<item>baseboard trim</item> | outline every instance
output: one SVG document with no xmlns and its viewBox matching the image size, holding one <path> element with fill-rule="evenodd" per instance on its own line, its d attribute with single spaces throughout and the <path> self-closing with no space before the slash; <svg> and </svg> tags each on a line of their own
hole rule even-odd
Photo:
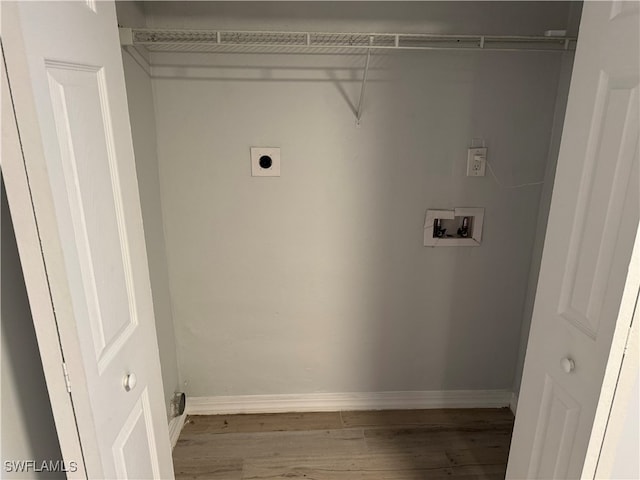
<svg viewBox="0 0 640 480">
<path fill-rule="evenodd" d="M 509 407 L 513 414 L 516 415 L 517 406 L 518 402 L 518 395 L 515 391 L 511 394 L 511 398 L 509 403 Z"/>
<path fill-rule="evenodd" d="M 400 409 L 459 408 L 497 408 L 510 406 L 512 392 L 505 390 L 459 390 L 455 391 L 419 391 L 352 393 L 326 393 L 271 395 L 222 396 L 214 397 L 188 397 L 186 408 L 187 414 L 198 415 L 260 413 L 309 412 L 332 411 Z"/>
<path fill-rule="evenodd" d="M 171 419 L 168 426 L 169 431 L 169 435 L 172 449 L 174 448 L 177 442 L 182 429 L 184 426 L 187 414 L 186 411 L 183 414 L 178 416 Z"/>
</svg>

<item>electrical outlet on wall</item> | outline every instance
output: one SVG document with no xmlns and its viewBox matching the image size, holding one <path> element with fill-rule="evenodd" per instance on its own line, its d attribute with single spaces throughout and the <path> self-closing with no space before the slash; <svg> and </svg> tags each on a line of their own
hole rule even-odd
<svg viewBox="0 0 640 480">
<path fill-rule="evenodd" d="M 467 170 L 467 176 L 472 176 L 476 177 L 481 176 L 485 176 L 486 163 L 487 159 L 487 147 L 473 147 L 468 149 Z"/>
<path fill-rule="evenodd" d="M 280 177 L 280 148 L 274 147 L 251 147 L 251 171 L 253 177 Z"/>
</svg>

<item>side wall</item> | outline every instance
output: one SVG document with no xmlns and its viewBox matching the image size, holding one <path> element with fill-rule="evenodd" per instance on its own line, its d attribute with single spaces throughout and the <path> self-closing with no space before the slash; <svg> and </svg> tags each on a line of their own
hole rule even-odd
<svg viewBox="0 0 640 480">
<path fill-rule="evenodd" d="M 62 458 L 48 395 L 25 285 L 14 232 L 4 188 L 2 183 L 0 212 L 1 228 L 1 281 L 0 285 L 1 305 L 0 309 L 1 339 L 1 379 L 0 400 L 1 444 L 2 479 L 65 478 L 64 473 L 50 474 L 29 472 L 21 473 L 6 472 L 4 461 L 34 460 L 40 462 L 44 460 L 58 460 Z"/>
<path fill-rule="evenodd" d="M 172 308 L 167 269 L 157 158 L 155 118 L 152 87 L 150 78 L 137 62 L 127 53 L 123 51 L 123 59 L 135 157 L 148 258 L 161 366 L 166 404 L 169 409 L 169 403 L 175 392 L 180 390 L 179 378 Z"/>
<path fill-rule="evenodd" d="M 544 244 L 548 217 L 551 201 L 557 161 L 558 157 L 566 108 L 574 57 L 573 53 L 567 53 L 562 56 L 561 66 L 549 153 L 544 185 L 540 201 L 538 216 L 526 297 L 523 316 L 515 379 L 513 388 L 516 397 L 520 389 L 528 339 L 531 323 Z"/>
<path fill-rule="evenodd" d="M 170 413 L 170 402 L 175 392 L 182 390 L 179 376 L 172 307 L 167 268 L 165 240 L 160 193 L 157 154 L 157 141 L 152 83 L 148 73 L 129 53 L 123 50 L 123 62 L 135 157 L 149 266 L 163 383 L 168 417 Z M 144 27 L 146 23 L 145 11 L 141 2 L 127 1 L 117 1 L 116 6 L 119 25 L 131 27 Z"/>
<path fill-rule="evenodd" d="M 521 384 L 525 357 L 532 317 L 542 256 L 548 218 L 551 201 L 556 168 L 560 147 L 574 59 L 574 52 L 568 52 L 562 55 L 555 110 L 544 185 L 541 196 L 529 278 L 523 316 L 517 367 L 513 390 L 516 397 L 518 396 Z M 567 24 L 568 35 L 578 36 L 582 7 L 582 2 L 574 2 L 569 5 Z"/>
</svg>

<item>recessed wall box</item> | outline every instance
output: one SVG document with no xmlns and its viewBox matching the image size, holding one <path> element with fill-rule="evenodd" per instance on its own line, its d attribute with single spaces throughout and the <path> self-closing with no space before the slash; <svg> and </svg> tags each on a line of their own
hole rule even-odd
<svg viewBox="0 0 640 480">
<path fill-rule="evenodd" d="M 257 177 L 280 177 L 280 148 L 272 147 L 251 147 L 251 166 L 252 176 Z"/>
<path fill-rule="evenodd" d="M 472 208 L 438 209 L 427 210 L 424 226 L 424 246 L 480 246 L 482 238 L 482 233 L 484 212 L 484 208 L 476 207 Z"/>
</svg>

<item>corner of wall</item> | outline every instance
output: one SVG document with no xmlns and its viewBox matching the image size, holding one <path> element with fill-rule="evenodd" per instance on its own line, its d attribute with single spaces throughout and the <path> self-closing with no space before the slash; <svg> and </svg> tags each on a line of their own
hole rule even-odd
<svg viewBox="0 0 640 480">
<path fill-rule="evenodd" d="M 551 205 L 553 186 L 561 141 L 573 64 L 573 52 L 564 52 L 562 58 L 558 78 L 555 109 L 553 119 L 552 130 L 549 144 L 544 184 L 539 203 L 538 215 L 534 245 L 531 257 L 531 262 L 527 293 L 523 309 L 519 351 L 513 385 L 514 394 L 517 400 L 521 384 L 526 351 L 534 306 L 546 232 L 548 217 Z"/>
<path fill-rule="evenodd" d="M 148 260 L 156 268 L 150 268 L 150 273 L 160 354 L 167 416 L 170 417 L 170 404 L 174 393 L 180 389 L 180 373 L 176 337 L 175 318 L 169 279 L 164 218 L 159 190 L 160 179 L 159 174 L 155 103 L 152 78 L 149 71 L 136 56 L 136 51 L 126 51 L 131 59 L 123 59 L 128 95 L 128 101 L 139 186 L 148 255 L 154 255 L 158 258 Z"/>
<path fill-rule="evenodd" d="M 165 209 L 163 208 L 162 195 L 158 197 L 158 207 L 160 211 L 162 223 L 162 241 L 164 246 L 164 250 L 169 286 L 169 299 L 174 337 L 176 352 L 177 370 L 178 374 L 177 383 L 175 386 L 176 391 L 182 391 L 181 389 L 184 384 L 184 380 L 182 370 L 183 360 L 179 349 L 177 343 L 179 336 L 179 331 L 176 324 L 176 314 L 174 306 L 173 291 L 171 281 L 172 277 L 171 272 L 171 257 L 167 245 L 167 231 L 166 226 L 167 222 Z M 162 171 L 160 161 L 160 147 L 157 132 L 157 125 L 156 120 L 158 117 L 158 108 L 156 82 L 151 71 L 149 78 L 151 90 L 153 109 L 153 118 L 155 137 L 156 160 L 158 180 L 161 189 L 162 189 L 163 179 Z"/>
</svg>

